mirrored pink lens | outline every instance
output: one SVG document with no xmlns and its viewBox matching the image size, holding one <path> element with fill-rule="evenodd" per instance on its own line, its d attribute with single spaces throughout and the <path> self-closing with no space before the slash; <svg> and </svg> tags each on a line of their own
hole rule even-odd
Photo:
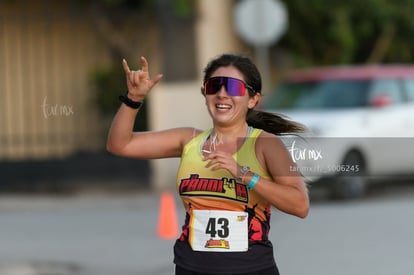
<svg viewBox="0 0 414 275">
<path fill-rule="evenodd" d="M 205 81 L 204 86 L 204 94 L 208 95 L 212 95 L 216 94 L 224 85 L 226 92 L 227 92 L 229 96 L 244 96 L 246 93 L 246 87 L 243 81 L 239 79 L 228 77 L 212 77 Z"/>
</svg>

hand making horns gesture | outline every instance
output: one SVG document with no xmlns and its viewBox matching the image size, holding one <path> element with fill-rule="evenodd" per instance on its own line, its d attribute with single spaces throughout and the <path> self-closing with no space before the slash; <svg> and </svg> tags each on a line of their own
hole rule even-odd
<svg viewBox="0 0 414 275">
<path fill-rule="evenodd" d="M 139 102 L 143 100 L 145 96 L 149 93 L 153 86 L 157 84 L 161 79 L 163 75 L 159 74 L 151 80 L 148 69 L 148 63 L 145 57 L 141 57 L 141 70 L 133 70 L 131 71 L 126 60 L 124 58 L 122 62 L 124 70 L 126 74 L 126 79 L 128 91 L 128 96 L 131 100 Z"/>
</svg>

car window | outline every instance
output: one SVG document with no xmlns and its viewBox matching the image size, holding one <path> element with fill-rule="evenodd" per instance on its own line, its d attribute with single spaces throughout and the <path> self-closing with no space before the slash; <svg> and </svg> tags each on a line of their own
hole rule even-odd
<svg viewBox="0 0 414 275">
<path fill-rule="evenodd" d="M 399 85 L 398 81 L 394 79 L 381 79 L 374 81 L 372 87 L 370 97 L 370 101 L 374 100 L 376 96 L 387 96 L 390 98 L 392 103 L 399 103 L 403 101 L 403 95 Z"/>
<path fill-rule="evenodd" d="M 408 100 L 414 102 L 414 79 L 407 79 L 403 81 L 404 90 L 405 90 L 407 97 Z"/>
<path fill-rule="evenodd" d="M 321 109 L 358 107 L 366 105 L 367 102 L 369 82 L 361 80 L 328 80 L 326 81 L 300 82 L 287 82 L 279 86 L 274 92 L 267 96 L 265 103 L 265 109 Z"/>
</svg>

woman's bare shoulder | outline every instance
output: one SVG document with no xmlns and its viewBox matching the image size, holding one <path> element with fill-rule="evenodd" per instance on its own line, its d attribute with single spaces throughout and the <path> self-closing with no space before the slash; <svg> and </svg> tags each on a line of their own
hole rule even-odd
<svg viewBox="0 0 414 275">
<path fill-rule="evenodd" d="M 285 151 L 287 149 L 285 144 L 283 140 L 284 137 L 280 136 L 264 131 L 262 131 L 262 132 L 258 137 L 256 143 L 256 150 L 263 153 L 263 154 L 267 153 L 271 154 L 275 152 Z"/>
</svg>

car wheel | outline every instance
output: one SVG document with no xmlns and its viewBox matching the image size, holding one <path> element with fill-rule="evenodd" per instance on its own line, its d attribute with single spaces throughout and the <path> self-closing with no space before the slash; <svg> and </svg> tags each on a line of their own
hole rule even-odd
<svg viewBox="0 0 414 275">
<path fill-rule="evenodd" d="M 366 186 L 365 167 L 364 163 L 363 158 L 360 153 L 354 151 L 347 154 L 341 166 L 343 171 L 339 172 L 335 180 L 333 191 L 334 198 L 339 199 L 355 199 L 363 196 L 366 192 Z"/>
</svg>

